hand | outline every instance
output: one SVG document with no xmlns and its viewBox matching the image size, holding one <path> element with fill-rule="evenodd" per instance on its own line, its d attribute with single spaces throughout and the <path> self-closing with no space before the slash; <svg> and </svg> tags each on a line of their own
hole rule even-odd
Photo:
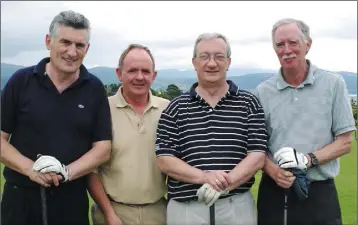
<svg viewBox="0 0 358 225">
<path fill-rule="evenodd" d="M 62 178 L 60 181 L 61 183 L 69 181 L 68 170 L 65 165 L 61 164 L 57 159 L 51 156 L 40 156 L 35 162 L 33 166 L 33 170 L 36 171 L 43 173 L 53 172 L 58 174 L 62 176 Z"/>
<path fill-rule="evenodd" d="M 304 170 L 308 169 L 307 168 L 306 164 L 308 163 L 308 160 L 304 154 L 296 151 L 294 148 L 288 147 L 284 147 L 278 150 L 274 155 L 274 158 L 278 164 L 281 168 L 298 168 Z"/>
<path fill-rule="evenodd" d="M 122 225 L 122 223 L 120 219 L 117 214 L 113 211 L 113 212 L 107 215 L 105 215 L 105 217 L 106 225 Z"/>
<path fill-rule="evenodd" d="M 200 202 L 204 201 L 206 205 L 210 207 L 210 206 L 214 204 L 218 198 L 222 195 L 226 195 L 230 192 L 227 190 L 221 191 L 217 191 L 210 185 L 206 183 L 197 191 L 198 201 Z"/>
<path fill-rule="evenodd" d="M 277 167 L 273 175 L 273 178 L 279 187 L 286 188 L 286 189 L 291 187 L 293 183 L 296 178 L 293 174 L 292 172 L 286 171 L 277 166 Z"/>
<path fill-rule="evenodd" d="M 228 178 L 229 180 L 229 174 L 223 171 L 205 171 L 202 180 L 203 185 L 204 184 L 206 183 L 209 184 L 217 191 L 221 191 L 227 189 L 229 185 Z"/>
<path fill-rule="evenodd" d="M 34 172 L 31 168 L 28 172 L 28 177 L 33 181 L 39 184 L 44 187 L 51 187 L 51 184 L 55 184 L 55 186 L 57 186 L 59 185 L 59 181 L 62 177 L 61 176 L 54 173 L 43 173 L 35 171 Z"/>
</svg>

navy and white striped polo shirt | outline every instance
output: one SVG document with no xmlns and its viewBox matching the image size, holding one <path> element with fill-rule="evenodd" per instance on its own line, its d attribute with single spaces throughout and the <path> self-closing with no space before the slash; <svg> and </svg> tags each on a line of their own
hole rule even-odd
<svg viewBox="0 0 358 225">
<path fill-rule="evenodd" d="M 225 96 L 217 104 L 214 109 L 203 99 L 196 93 L 195 89 L 198 84 L 196 83 L 191 87 L 190 91 L 172 100 L 168 106 L 163 112 L 159 121 L 158 125 L 156 145 L 157 145 L 156 151 L 157 157 L 164 156 L 173 156 L 177 157 L 193 167 L 203 170 L 222 170 L 229 172 L 246 157 L 247 153 L 254 152 L 267 152 L 267 133 L 265 125 L 265 119 L 263 110 L 257 98 L 249 92 L 239 89 L 232 81 L 228 80 L 230 87 Z M 201 184 L 190 184 L 178 181 L 169 176 L 168 181 L 168 198 L 180 201 L 187 201 L 197 199 L 196 193 Z M 254 183 L 254 176 L 249 181 L 236 189 L 231 191 L 230 194 L 241 193 L 247 191 Z"/>
</svg>

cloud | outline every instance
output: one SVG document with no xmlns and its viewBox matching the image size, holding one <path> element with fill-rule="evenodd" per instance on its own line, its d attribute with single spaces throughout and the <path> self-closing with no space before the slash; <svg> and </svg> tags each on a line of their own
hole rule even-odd
<svg viewBox="0 0 358 225">
<path fill-rule="evenodd" d="M 336 21 L 327 29 L 318 31 L 316 34 L 317 37 L 326 38 L 349 39 L 347 40 L 357 40 L 357 22 L 356 18 L 345 18 Z"/>
<path fill-rule="evenodd" d="M 137 43 L 147 45 L 152 51 L 155 57 L 158 68 L 192 68 L 191 59 L 195 40 L 199 34 L 206 32 L 219 32 L 223 34 L 229 39 L 232 49 L 232 66 L 250 65 L 267 68 L 275 68 L 279 66 L 271 44 L 271 29 L 274 22 L 285 17 L 291 17 L 304 20 L 310 27 L 314 43 L 310 55 L 315 61 L 319 61 L 320 65 L 343 70 L 351 69 L 355 73 L 357 65 L 357 51 L 356 47 L 357 33 L 357 2 L 281 2 L 277 1 L 263 2 L 244 2 L 236 1 L 209 2 L 193 1 L 155 2 L 103 1 L 74 2 L 70 1 L 62 2 L 8 2 L 1 2 L 1 57 L 3 62 L 26 65 L 37 63 L 40 57 L 48 55 L 45 45 L 45 35 L 53 17 L 61 11 L 70 9 L 84 14 L 91 22 L 92 30 L 91 45 L 87 56 L 84 62 L 89 68 L 97 65 L 104 66 L 116 66 L 121 53 L 130 43 Z M 341 55 L 345 55 L 345 62 L 341 62 Z M 333 46 L 345 46 L 344 50 Z"/>
<path fill-rule="evenodd" d="M 22 52 L 46 50 L 45 45 L 45 36 L 48 31 L 50 23 L 54 16 L 60 11 L 69 9 L 62 4 L 57 2 L 12 2 L 1 2 L 1 57 L 2 59 L 16 56 Z"/>
</svg>

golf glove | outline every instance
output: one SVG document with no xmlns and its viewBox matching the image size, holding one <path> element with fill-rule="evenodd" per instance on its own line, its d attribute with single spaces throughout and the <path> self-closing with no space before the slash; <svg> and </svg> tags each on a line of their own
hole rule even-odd
<svg viewBox="0 0 358 225">
<path fill-rule="evenodd" d="M 274 158 L 280 167 L 285 169 L 288 168 L 298 168 L 302 170 L 306 170 L 307 168 L 306 164 L 308 163 L 308 160 L 304 154 L 296 151 L 294 148 L 290 147 L 284 147 L 278 150 L 274 155 Z"/>
<path fill-rule="evenodd" d="M 210 185 L 206 183 L 197 191 L 198 201 L 200 202 L 204 201 L 206 205 L 210 207 L 211 206 L 215 203 L 218 198 L 223 195 L 227 195 L 229 192 L 228 190 L 222 191 L 217 191 Z"/>
<path fill-rule="evenodd" d="M 68 170 L 65 165 L 61 164 L 55 157 L 49 156 L 40 156 L 35 162 L 33 166 L 33 170 L 36 171 L 43 173 L 54 172 L 57 174 L 62 176 L 62 180 L 60 181 L 61 183 L 66 182 L 69 180 L 68 175 Z"/>
</svg>

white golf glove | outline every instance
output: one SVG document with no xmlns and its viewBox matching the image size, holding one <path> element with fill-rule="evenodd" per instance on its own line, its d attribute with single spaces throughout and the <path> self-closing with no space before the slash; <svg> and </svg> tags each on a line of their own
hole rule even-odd
<svg viewBox="0 0 358 225">
<path fill-rule="evenodd" d="M 306 170 L 307 168 L 306 164 L 308 163 L 308 160 L 304 154 L 296 151 L 294 148 L 290 147 L 284 147 L 278 150 L 274 155 L 275 160 L 281 168 L 298 168 L 302 170 Z"/>
<path fill-rule="evenodd" d="M 214 204 L 219 197 L 223 195 L 227 195 L 229 192 L 228 190 L 222 191 L 217 191 L 210 185 L 206 183 L 197 191 L 198 201 L 200 202 L 204 201 L 206 205 L 210 207 L 210 206 Z"/>
<path fill-rule="evenodd" d="M 60 181 L 61 183 L 66 182 L 69 180 L 68 175 L 68 170 L 65 165 L 61 164 L 55 157 L 49 156 L 40 156 L 35 162 L 33 166 L 33 170 L 36 171 L 43 173 L 54 172 L 62 176 L 64 178 Z"/>
</svg>

